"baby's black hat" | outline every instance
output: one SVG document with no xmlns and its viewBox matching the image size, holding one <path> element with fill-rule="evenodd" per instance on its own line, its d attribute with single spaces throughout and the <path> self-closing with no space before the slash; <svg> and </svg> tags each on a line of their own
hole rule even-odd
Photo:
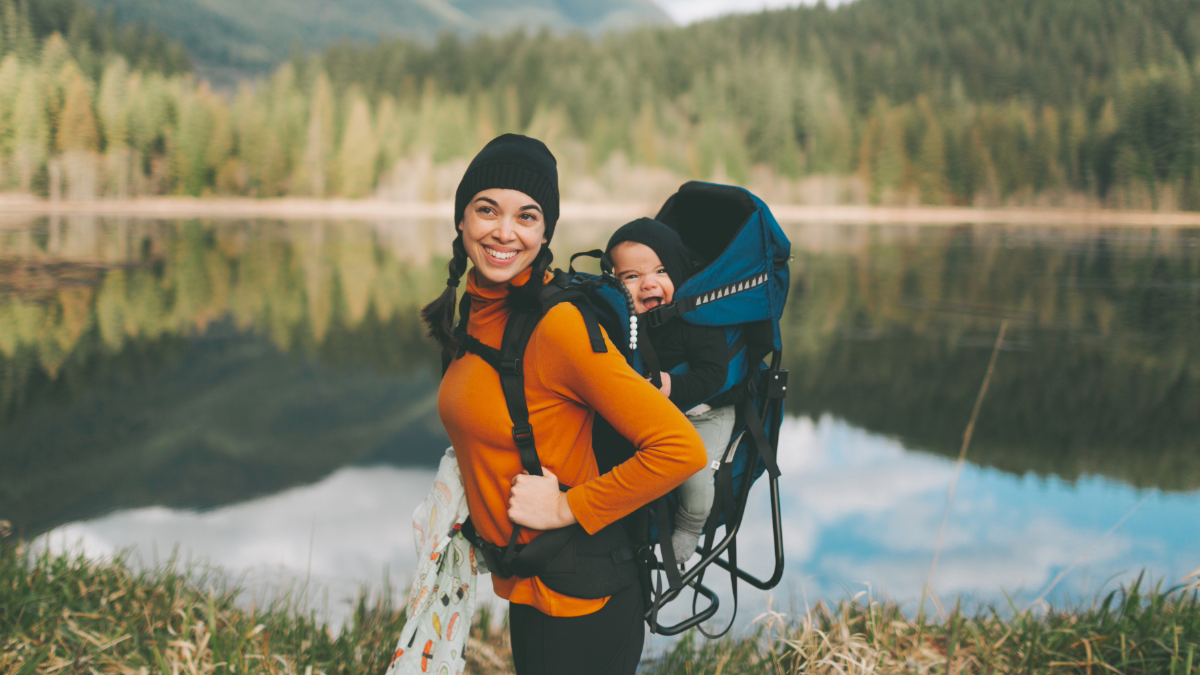
<svg viewBox="0 0 1200 675">
<path fill-rule="evenodd" d="M 625 242 L 636 242 L 647 246 L 655 252 L 676 289 L 680 287 L 692 274 L 692 257 L 677 232 L 659 221 L 649 218 L 641 218 L 621 226 L 611 237 L 605 250 L 604 264 L 609 268 L 605 271 L 611 271 L 611 252 L 619 244 Z"/>
<path fill-rule="evenodd" d="M 542 141 L 517 134 L 504 134 L 492 140 L 477 154 L 468 167 L 456 191 L 454 221 L 456 225 L 462 222 L 466 208 L 471 199 L 481 191 L 494 188 L 518 190 L 534 199 L 542 210 L 545 223 L 545 236 L 548 242 L 552 238 L 559 215 L 559 195 L 556 159 Z"/>
</svg>

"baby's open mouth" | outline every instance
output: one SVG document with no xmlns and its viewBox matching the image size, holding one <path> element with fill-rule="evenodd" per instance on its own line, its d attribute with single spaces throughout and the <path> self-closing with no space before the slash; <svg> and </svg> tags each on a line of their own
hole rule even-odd
<svg viewBox="0 0 1200 675">
<path fill-rule="evenodd" d="M 648 297 L 650 298 L 645 298 L 641 301 L 644 307 L 648 310 L 653 309 L 663 304 L 662 298 L 658 297 Z"/>
</svg>

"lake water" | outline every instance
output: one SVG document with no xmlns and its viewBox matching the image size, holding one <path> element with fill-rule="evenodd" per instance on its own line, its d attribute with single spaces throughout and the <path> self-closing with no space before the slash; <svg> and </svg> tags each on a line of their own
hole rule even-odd
<svg viewBox="0 0 1200 675">
<path fill-rule="evenodd" d="M 1087 598 L 1145 572 L 1172 585 L 1200 565 L 1200 231 L 986 226 L 938 227 L 791 224 L 794 286 L 784 322 L 785 364 L 792 376 L 780 451 L 787 574 L 772 595 L 742 588 L 742 624 L 771 606 L 784 611 L 868 591 L 915 606 L 930 568 L 962 437 L 1002 320 L 1009 326 L 952 505 L 932 587 L 939 601 L 1027 605 L 1044 595 L 1055 601 Z M 409 515 L 425 494 L 446 440 L 435 411 L 438 363 L 416 320 L 417 307 L 440 291 L 450 227 L 441 221 L 181 221 L 58 217 L 0 220 L 0 515 L 27 538 L 100 556 L 127 549 L 148 565 L 171 556 L 218 565 L 257 592 L 306 582 L 319 606 L 336 620 L 359 585 L 380 586 L 386 575 L 402 588 L 414 562 Z M 743 564 L 768 574 L 770 534 L 765 485 L 753 495 L 740 545 Z M 618 222 L 563 222 L 555 243 L 559 261 L 602 242 Z M 709 577 L 726 599 L 720 617 L 729 616 L 728 589 L 716 572 Z"/>
</svg>

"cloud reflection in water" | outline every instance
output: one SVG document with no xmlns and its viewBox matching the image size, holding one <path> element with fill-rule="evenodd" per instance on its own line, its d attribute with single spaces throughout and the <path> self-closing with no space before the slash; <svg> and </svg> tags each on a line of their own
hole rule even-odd
<svg viewBox="0 0 1200 675">
<path fill-rule="evenodd" d="M 107 555 L 132 545 L 143 562 L 152 563 L 152 550 L 162 559 L 177 543 L 181 556 L 209 562 L 244 578 L 259 593 L 307 578 L 328 593 L 328 616 L 339 621 L 349 609 L 346 601 L 362 585 L 379 586 L 386 569 L 402 591 L 415 564 L 409 517 L 432 483 L 433 470 L 377 466 L 343 468 L 315 484 L 207 512 L 178 511 L 155 507 L 124 511 L 60 527 L 41 539 L 56 548 L 79 544 L 91 555 Z M 1165 493 L 1137 490 L 1108 479 L 1090 478 L 1071 484 L 1055 479 L 1023 478 L 969 464 L 963 469 L 933 587 L 944 603 L 961 594 L 971 601 L 1003 603 L 1006 592 L 1023 606 L 1039 594 L 1054 577 L 1087 551 L 1086 557 L 1059 587 L 1070 598 L 1089 597 L 1111 578 L 1124 581 L 1142 569 L 1173 583 L 1200 563 L 1200 493 Z M 954 466 L 950 459 L 906 450 L 898 441 L 867 432 L 827 416 L 816 422 L 803 417 L 784 420 L 780 452 L 787 576 L 775 594 L 775 608 L 803 609 L 805 601 L 847 598 L 870 584 L 874 596 L 889 595 L 914 607 L 929 567 Z M 770 531 L 766 484 L 760 484 L 752 497 L 739 547 L 741 564 L 754 573 L 769 574 Z M 767 595 L 743 589 L 739 622 L 747 622 L 766 608 Z M 706 580 L 728 600 L 727 575 L 715 569 Z M 1118 531 L 1104 539 L 1102 534 L 1148 495 L 1144 504 Z M 728 616 L 732 603 L 725 602 L 717 620 Z M 678 619 L 682 607 L 666 615 Z"/>
</svg>

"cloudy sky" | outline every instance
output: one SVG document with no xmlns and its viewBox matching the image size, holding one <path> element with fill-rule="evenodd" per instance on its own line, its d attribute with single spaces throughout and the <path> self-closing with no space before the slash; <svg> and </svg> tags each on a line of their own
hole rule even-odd
<svg viewBox="0 0 1200 675">
<path fill-rule="evenodd" d="M 755 12 L 767 8 L 779 8 L 803 4 L 797 0 L 656 0 L 658 4 L 678 23 L 684 24 L 725 14 L 740 12 Z M 827 0 L 827 4 L 838 4 L 838 0 Z M 813 4 L 814 0 L 805 4 Z"/>
</svg>

